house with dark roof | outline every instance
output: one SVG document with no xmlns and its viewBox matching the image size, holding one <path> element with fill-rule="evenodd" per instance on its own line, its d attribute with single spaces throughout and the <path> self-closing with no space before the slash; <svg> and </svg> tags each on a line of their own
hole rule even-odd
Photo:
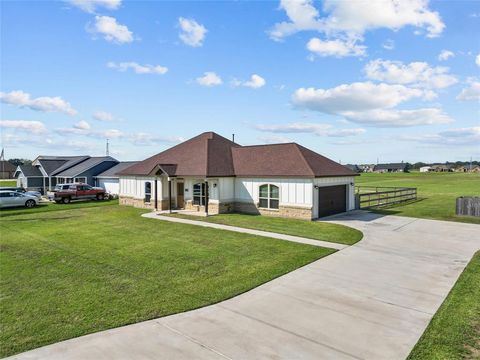
<svg viewBox="0 0 480 360">
<path fill-rule="evenodd" d="M 104 188 L 107 193 L 117 195 L 119 194 L 119 179 L 120 177 L 119 172 L 129 167 L 138 163 L 137 161 L 128 161 L 124 162 L 119 162 L 114 166 L 99 174 L 95 178 L 95 186 Z"/>
<path fill-rule="evenodd" d="M 379 164 L 375 165 L 373 171 L 378 173 L 395 172 L 407 172 L 407 164 L 402 162 L 403 163 L 391 163 Z"/>
<path fill-rule="evenodd" d="M 14 179 L 15 169 L 16 171 L 16 166 L 15 166 L 8 161 L 6 160 L 0 160 L 0 179 Z"/>
<path fill-rule="evenodd" d="M 356 173 L 360 173 L 363 172 L 362 168 L 359 166 L 355 164 L 348 164 L 344 165 L 344 166 L 353 171 Z"/>
<path fill-rule="evenodd" d="M 213 132 L 206 132 L 124 169 L 119 172 L 120 178 L 119 194 L 120 204 L 162 210 L 182 209 L 213 214 L 237 212 L 308 219 L 312 219 L 354 209 L 354 179 L 357 174 L 349 169 L 315 152 L 295 143 L 243 146 L 229 140 Z"/>
<path fill-rule="evenodd" d="M 32 163 L 32 165 L 21 165 L 17 167 L 15 174 L 17 181 L 17 186 L 23 187 L 29 190 L 36 190 L 45 194 L 48 190 L 52 190 L 57 183 L 83 182 L 94 186 L 94 176 L 119 163 L 116 159 L 109 157 L 91 157 L 87 155 L 82 156 L 38 156 Z"/>
</svg>

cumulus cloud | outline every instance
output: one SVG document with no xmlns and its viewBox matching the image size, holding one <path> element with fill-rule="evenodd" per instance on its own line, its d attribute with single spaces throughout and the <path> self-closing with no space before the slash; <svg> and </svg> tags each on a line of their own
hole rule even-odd
<svg viewBox="0 0 480 360">
<path fill-rule="evenodd" d="M 194 47 L 202 47 L 206 34 L 209 31 L 201 24 L 200 24 L 193 19 L 188 19 L 181 17 L 178 20 L 179 26 L 181 30 L 179 34 L 179 38 L 187 45 Z"/>
<path fill-rule="evenodd" d="M 221 85 L 223 82 L 221 78 L 214 72 L 206 72 L 205 71 L 204 76 L 196 78 L 196 81 L 199 85 L 204 86 L 211 87 Z"/>
<path fill-rule="evenodd" d="M 460 93 L 456 98 L 457 100 L 466 101 L 480 101 L 480 82 L 478 81 L 470 81 L 469 86 L 463 89 Z"/>
<path fill-rule="evenodd" d="M 316 37 L 311 39 L 306 46 L 308 50 L 317 55 L 323 57 L 330 56 L 334 56 L 339 58 L 343 57 L 352 56 L 364 56 L 366 53 L 366 46 L 361 45 L 357 45 L 355 39 L 343 40 L 339 39 L 331 40 L 322 40 Z"/>
<path fill-rule="evenodd" d="M 343 84 L 330 89 L 301 88 L 296 90 L 292 99 L 294 104 L 298 107 L 333 114 L 341 114 L 348 111 L 362 111 L 371 110 L 379 108 L 391 108 L 405 101 L 415 98 L 419 98 L 424 96 L 424 92 L 419 89 L 408 88 L 402 85 L 376 84 L 369 82 L 358 82 L 350 84 Z"/>
<path fill-rule="evenodd" d="M 93 118 L 96 120 L 106 122 L 110 122 L 115 121 L 115 119 L 114 115 L 109 112 L 103 111 L 97 111 L 93 114 Z"/>
<path fill-rule="evenodd" d="M 75 115 L 77 112 L 71 105 L 60 97 L 44 97 L 32 98 L 30 94 L 19 90 L 16 91 L 12 91 L 8 93 L 0 92 L 0 102 L 8 104 L 13 105 L 24 108 L 29 108 L 33 110 L 45 112 L 59 112 L 64 113 L 70 115 Z"/>
<path fill-rule="evenodd" d="M 438 56 L 438 60 L 441 61 L 445 61 L 449 59 L 450 58 L 454 57 L 456 55 L 451 51 L 443 49 Z"/>
<path fill-rule="evenodd" d="M 265 79 L 260 76 L 261 75 L 253 74 L 250 78 L 250 79 L 246 81 L 242 81 L 237 79 L 234 79 L 231 83 L 232 85 L 236 87 L 241 86 L 247 87 L 255 89 L 263 87 L 266 83 Z"/>
<path fill-rule="evenodd" d="M 343 137 L 360 135 L 365 133 L 365 129 L 360 128 L 350 129 L 335 129 L 332 125 L 328 124 L 316 123 L 305 123 L 297 122 L 293 123 L 278 125 L 279 124 L 271 125 L 259 125 L 255 126 L 256 129 L 262 131 L 266 132 L 279 133 L 309 133 L 314 134 L 318 136 L 339 137 Z"/>
<path fill-rule="evenodd" d="M 130 43 L 134 40 L 133 33 L 129 30 L 127 26 L 119 23 L 117 21 L 114 17 L 106 16 L 100 16 L 96 15 L 95 18 L 95 23 L 87 29 L 91 32 L 101 34 L 105 40 L 115 43 L 119 44 Z"/>
<path fill-rule="evenodd" d="M 107 67 L 121 72 L 125 72 L 130 69 L 137 74 L 155 74 L 162 75 L 168 72 L 168 68 L 160 65 L 151 65 L 149 64 L 141 65 L 135 62 L 122 62 L 118 63 L 112 62 L 108 62 Z"/>
<path fill-rule="evenodd" d="M 89 130 L 91 128 L 90 124 L 86 121 L 84 120 L 82 120 L 80 121 L 74 125 L 74 128 L 82 130 Z"/>
<path fill-rule="evenodd" d="M 440 66 L 432 67 L 426 62 L 414 62 L 407 64 L 397 61 L 377 59 L 371 61 L 365 66 L 364 71 L 367 77 L 372 80 L 384 81 L 389 83 L 400 84 L 411 84 L 417 86 L 436 88 L 446 88 L 458 82 L 457 78 L 449 73 L 449 68 Z"/>
<path fill-rule="evenodd" d="M 436 108 L 421 108 L 419 109 L 408 110 L 386 109 L 378 109 L 366 111 L 354 111 L 344 112 L 343 116 L 350 121 L 362 124 L 386 127 L 404 127 L 424 125 L 431 125 L 444 124 L 452 122 L 454 121 L 440 109 Z"/>
<path fill-rule="evenodd" d="M 453 146 L 461 146 L 478 145 L 480 142 L 480 127 L 471 127 L 469 128 L 456 128 L 447 130 L 437 133 L 432 134 L 412 135 L 405 135 L 400 137 L 401 140 L 415 141 L 420 143 L 437 145 L 442 146 L 448 145 Z"/>
<path fill-rule="evenodd" d="M 86 12 L 90 13 L 94 13 L 99 8 L 103 8 L 109 10 L 117 10 L 121 5 L 122 0 L 69 0 L 68 2 L 72 5 Z"/>
<path fill-rule="evenodd" d="M 47 129 L 44 123 L 39 121 L 17 120 L 0 120 L 0 128 L 11 129 L 23 131 L 33 134 L 39 135 L 42 134 L 47 133 Z"/>
<path fill-rule="evenodd" d="M 107 139 L 122 138 L 126 135 L 121 131 L 117 129 L 99 130 L 94 130 L 90 128 L 83 128 L 76 126 L 70 128 L 59 128 L 54 131 L 57 133 L 63 135 L 80 135 L 88 137 L 103 139 Z"/>
</svg>

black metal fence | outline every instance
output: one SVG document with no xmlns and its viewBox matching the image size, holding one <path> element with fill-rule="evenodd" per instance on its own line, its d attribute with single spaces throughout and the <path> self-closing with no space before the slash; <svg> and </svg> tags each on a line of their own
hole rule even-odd
<svg viewBox="0 0 480 360">
<path fill-rule="evenodd" d="M 356 186 L 356 209 L 366 209 L 376 207 L 381 207 L 388 206 L 417 199 L 417 188 L 399 187 L 390 187 L 368 186 Z"/>
</svg>

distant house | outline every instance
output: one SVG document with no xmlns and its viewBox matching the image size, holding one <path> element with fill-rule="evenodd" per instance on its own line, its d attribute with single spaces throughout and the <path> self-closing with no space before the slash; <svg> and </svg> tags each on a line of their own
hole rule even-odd
<svg viewBox="0 0 480 360">
<path fill-rule="evenodd" d="M 120 190 L 119 187 L 119 172 L 125 169 L 138 163 L 137 161 L 130 161 L 128 162 L 122 162 L 118 163 L 114 166 L 103 172 L 95 176 L 95 185 L 101 187 L 105 189 L 107 193 L 118 195 Z"/>
<path fill-rule="evenodd" d="M 480 172 L 480 166 L 478 165 L 467 165 L 463 166 L 459 166 L 461 167 L 455 169 L 456 172 Z"/>
<path fill-rule="evenodd" d="M 374 166 L 374 165 L 366 164 L 359 165 L 360 169 L 361 167 L 362 172 L 367 173 L 373 172 Z"/>
<path fill-rule="evenodd" d="M 438 172 L 453 172 L 454 170 L 454 168 L 452 164 L 435 164 L 437 165 L 432 165 L 431 170 L 431 171 Z"/>
<path fill-rule="evenodd" d="M 14 179 L 14 175 L 15 173 L 16 167 L 9 162 L 5 160 L 1 160 L 0 163 L 0 179 Z"/>
<path fill-rule="evenodd" d="M 407 164 L 402 162 L 403 163 L 393 163 L 379 164 L 375 165 L 373 171 L 377 173 L 404 172 L 408 171 L 407 170 Z"/>
<path fill-rule="evenodd" d="M 43 193 L 54 188 L 57 183 L 83 182 L 94 186 L 94 176 L 95 176 L 118 163 L 117 160 L 111 157 L 92 157 L 85 155 L 83 156 L 38 156 L 32 163 L 32 165 L 22 165 L 18 166 L 15 172 L 15 178 L 17 178 L 17 185 L 30 190 L 36 190 Z"/>
<path fill-rule="evenodd" d="M 420 167 L 419 171 L 422 172 L 428 172 L 432 171 L 432 167 L 430 166 L 422 166 L 424 167 Z"/>
<path fill-rule="evenodd" d="M 356 173 L 359 173 L 363 172 L 362 168 L 357 165 L 353 164 L 348 164 L 344 165 L 344 166 L 353 171 Z"/>
</svg>

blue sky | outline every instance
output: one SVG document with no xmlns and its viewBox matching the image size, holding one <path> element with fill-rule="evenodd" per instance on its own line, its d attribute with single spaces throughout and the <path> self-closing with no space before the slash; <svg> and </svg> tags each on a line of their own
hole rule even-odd
<svg viewBox="0 0 480 360">
<path fill-rule="evenodd" d="M 237 142 L 243 145 L 295 141 L 341 163 L 368 163 L 394 161 L 450 161 L 480 159 L 480 1 L 403 1 L 395 5 L 395 1 L 342 1 L 182 2 L 100 0 L 68 1 L 1 1 L 1 139 L 7 158 L 20 157 L 33 158 L 39 155 L 104 154 L 105 138 L 110 138 L 111 154 L 121 160 L 140 160 L 205 131 L 214 131 L 228 138 L 235 132 Z"/>
</svg>

